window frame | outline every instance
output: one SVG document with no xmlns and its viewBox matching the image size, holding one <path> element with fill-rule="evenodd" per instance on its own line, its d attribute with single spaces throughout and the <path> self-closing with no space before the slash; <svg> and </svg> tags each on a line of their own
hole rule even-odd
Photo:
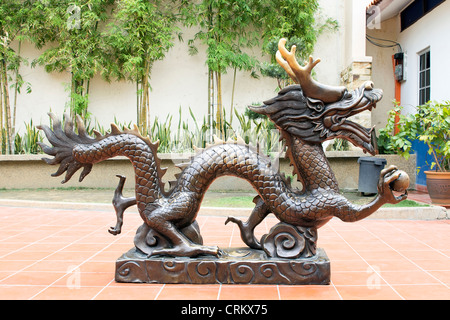
<svg viewBox="0 0 450 320">
<path fill-rule="evenodd" d="M 401 32 L 405 30 L 418 21 L 427 14 L 446 1 L 447 0 L 414 0 L 409 3 L 400 13 Z"/>
<path fill-rule="evenodd" d="M 418 60 L 417 65 L 418 63 L 418 73 L 417 71 L 418 78 L 417 83 L 418 87 L 417 94 L 418 101 L 418 105 L 423 105 L 427 103 L 427 102 L 431 100 L 431 51 L 429 47 L 417 53 Z M 422 96 L 423 93 L 426 96 Z M 422 61 L 422 56 L 424 58 Z"/>
</svg>

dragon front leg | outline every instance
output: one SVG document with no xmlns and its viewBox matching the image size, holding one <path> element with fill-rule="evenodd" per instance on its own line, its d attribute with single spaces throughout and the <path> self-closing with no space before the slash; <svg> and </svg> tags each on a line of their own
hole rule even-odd
<svg viewBox="0 0 450 320">
<path fill-rule="evenodd" d="M 126 177 L 121 175 L 116 175 L 120 179 L 117 187 L 114 193 L 114 196 L 112 201 L 116 214 L 117 221 L 115 227 L 110 227 L 108 232 L 114 235 L 120 234 L 123 223 L 123 215 L 125 210 L 129 207 L 136 204 L 136 198 L 134 197 L 127 198 L 123 197 L 122 193 Z"/>
<path fill-rule="evenodd" d="M 399 196 L 395 196 L 390 186 L 392 182 L 399 178 L 400 174 L 396 166 L 390 166 L 381 171 L 378 183 L 378 193 L 375 199 L 369 203 L 361 206 L 355 206 L 351 204 L 342 207 L 342 209 L 337 211 L 336 216 L 346 222 L 358 221 L 369 216 L 377 210 L 383 205 L 387 203 L 394 204 L 401 202 L 407 198 L 407 191 Z"/>
<path fill-rule="evenodd" d="M 260 242 L 256 238 L 254 234 L 254 230 L 264 219 L 271 212 L 269 208 L 260 196 L 254 198 L 255 207 L 250 215 L 249 219 L 245 222 L 242 221 L 233 217 L 228 217 L 224 224 L 226 224 L 230 221 L 237 224 L 240 230 L 241 238 L 245 244 L 251 248 L 256 249 L 262 249 Z"/>
</svg>

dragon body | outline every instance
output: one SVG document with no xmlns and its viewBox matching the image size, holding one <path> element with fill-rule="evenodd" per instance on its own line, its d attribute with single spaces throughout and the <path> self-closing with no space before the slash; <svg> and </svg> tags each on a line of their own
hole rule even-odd
<svg viewBox="0 0 450 320">
<path fill-rule="evenodd" d="M 371 143 L 371 130 L 352 122 L 347 118 L 366 110 L 371 110 L 382 97 L 381 90 L 374 89 L 372 83 L 367 83 L 352 92 L 338 89 L 324 101 L 314 97 L 306 96 L 300 85 L 292 85 L 281 90 L 276 98 L 266 101 L 261 107 L 248 107 L 254 111 L 268 116 L 275 124 L 286 144 L 286 154 L 290 161 L 298 180 L 303 184 L 303 190 L 292 188 L 289 180 L 272 165 L 270 158 L 257 152 L 255 148 L 238 141 L 215 141 L 215 144 L 199 151 L 176 177 L 169 190 L 165 189 L 162 179 L 165 172 L 161 167 L 157 153 L 158 143 L 154 143 L 140 134 L 137 128 L 120 130 L 117 126 L 112 125 L 110 134 L 102 135 L 96 132 L 96 138 L 88 136 L 81 119 L 77 117 L 78 133 L 74 132 L 72 120 L 67 119 L 63 129 L 61 122 L 52 114 L 53 130 L 47 126 L 41 126 L 52 146 L 41 144 L 43 151 L 55 158 L 44 160 L 51 164 L 60 164 L 55 176 L 67 173 L 64 182 L 68 181 L 77 170 L 83 168 L 80 181 L 89 173 L 94 164 L 115 156 L 127 156 L 135 169 L 135 198 L 124 199 L 120 196 L 125 177 L 121 177 L 114 204 L 118 219 L 117 226 L 109 231 L 114 234 L 120 233 L 123 211 L 129 206 L 136 204 L 144 223 L 138 231 L 135 241 L 136 246 L 149 255 L 196 256 L 201 254 L 218 255 L 220 251 L 218 247 L 203 246 L 195 220 L 205 193 L 213 181 L 218 177 L 231 175 L 247 180 L 258 194 L 254 199 L 255 207 L 246 223 L 231 216 L 225 221 L 235 223 L 239 226 L 243 240 L 250 248 L 261 249 L 263 245 L 254 237 L 253 230 L 269 213 L 273 213 L 281 222 L 297 227 L 318 229 L 335 216 L 346 222 L 357 221 L 368 216 L 385 203 L 396 203 L 406 198 L 406 194 L 395 197 L 388 185 L 400 176 L 394 166 L 382 170 L 378 186 L 378 194 L 373 201 L 365 205 L 354 205 L 339 193 L 338 183 L 325 156 L 321 143 L 326 140 L 336 138 L 346 139 L 373 155 L 375 151 Z M 146 250 L 147 246 L 140 247 L 141 243 L 154 243 L 156 238 L 165 245 Z M 310 93 L 315 91 L 308 87 Z"/>
<path fill-rule="evenodd" d="M 289 181 L 272 164 L 270 158 L 257 152 L 255 148 L 236 141 L 223 142 L 219 141 L 197 153 L 178 175 L 170 190 L 166 191 L 162 180 L 165 170 L 160 167 L 160 162 L 156 152 L 158 145 L 140 135 L 137 129 L 120 131 L 114 124 L 110 133 L 104 136 L 97 133 L 96 139 L 87 135 L 80 119 L 78 119 L 78 134 L 74 134 L 72 121 L 66 121 L 64 131 L 59 120 L 53 114 L 53 130 L 46 126 L 41 126 L 53 147 L 41 145 L 45 153 L 55 156 L 52 160 L 46 159 L 49 164 L 61 164 L 55 176 L 67 173 L 64 182 L 69 180 L 78 169 L 84 168 L 80 177 L 80 181 L 88 174 L 94 164 L 116 156 L 124 156 L 130 159 L 135 171 L 135 199 L 128 200 L 130 204 L 137 204 L 138 210 L 148 228 L 167 238 L 171 244 L 170 248 L 155 250 L 151 254 L 187 255 L 192 256 L 203 254 L 218 254 L 218 248 L 205 246 L 192 242 L 181 230 L 193 225 L 201 205 L 203 197 L 211 183 L 218 177 L 229 175 L 245 179 L 251 184 L 258 194 L 255 200 L 255 209 L 246 224 L 232 217 L 227 220 L 237 223 L 240 227 L 243 240 L 252 248 L 261 248 L 260 242 L 253 236 L 253 230 L 269 213 L 273 213 L 280 221 L 296 226 L 317 228 L 323 225 L 333 217 L 337 217 L 345 221 L 357 221 L 369 215 L 383 204 L 381 193 L 369 205 L 355 206 L 339 193 L 338 183 L 330 167 L 320 143 L 315 141 L 325 128 L 323 115 L 327 109 L 320 110 L 306 102 L 299 86 L 291 86 L 280 92 L 277 98 L 273 99 L 255 111 L 267 114 L 272 118 L 277 118 L 275 122 L 282 133 L 287 145 L 287 153 L 298 179 L 302 182 L 303 190 L 292 188 Z M 380 92 L 363 87 L 349 98 L 354 100 L 349 113 L 357 106 L 365 110 L 379 100 Z M 311 123 L 311 118 L 323 120 L 321 124 L 312 124 L 310 128 L 301 124 L 299 113 L 307 117 L 302 120 Z M 299 132 L 298 128 L 315 133 L 308 137 L 307 141 L 289 131 Z M 370 153 L 371 146 L 361 136 L 355 135 L 352 141 L 361 141 Z M 343 132 L 328 130 L 325 135 L 328 139 L 334 133 L 345 136 Z M 333 114 L 341 131 L 343 124 L 339 116 Z M 117 227 L 116 233 L 120 232 L 121 223 Z M 368 136 L 368 131 L 360 131 L 364 133 Z M 322 118 L 315 114 L 322 114 Z"/>
</svg>

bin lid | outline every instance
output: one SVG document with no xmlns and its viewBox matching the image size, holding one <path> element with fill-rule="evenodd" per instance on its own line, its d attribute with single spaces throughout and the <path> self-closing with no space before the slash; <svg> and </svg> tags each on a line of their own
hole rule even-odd
<svg viewBox="0 0 450 320">
<path fill-rule="evenodd" d="M 358 159 L 358 163 L 367 162 L 373 163 L 375 165 L 385 165 L 387 162 L 387 160 L 383 158 L 373 157 L 361 157 Z"/>
</svg>

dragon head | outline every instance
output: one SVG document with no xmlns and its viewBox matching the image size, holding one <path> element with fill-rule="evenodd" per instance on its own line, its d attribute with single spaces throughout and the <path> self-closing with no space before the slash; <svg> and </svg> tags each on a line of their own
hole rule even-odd
<svg viewBox="0 0 450 320">
<path fill-rule="evenodd" d="M 289 86 L 281 90 L 277 97 L 264 102 L 264 105 L 257 107 L 249 107 L 252 111 L 268 116 L 282 132 L 286 132 L 310 143 L 319 143 L 336 138 L 342 138 L 347 140 L 371 154 L 376 154 L 371 142 L 371 135 L 373 128 L 368 129 L 349 120 L 350 117 L 362 112 L 376 107 L 376 103 L 382 99 L 382 90 L 373 88 L 373 83 L 369 81 L 351 92 L 347 91 L 345 87 L 336 87 L 328 86 L 318 83 L 311 78 L 311 70 L 320 60 L 314 61 L 311 56 L 309 63 L 304 67 L 299 66 L 294 56 L 295 45 L 289 53 L 284 46 L 285 40 L 281 38 L 277 55 L 277 59 L 280 64 L 297 84 Z"/>
<path fill-rule="evenodd" d="M 345 92 L 341 100 L 333 103 L 325 103 L 320 100 L 308 98 L 304 96 L 302 89 L 299 85 L 288 86 L 280 91 L 278 96 L 270 100 L 264 102 L 264 105 L 257 107 L 251 106 L 250 109 L 255 112 L 267 115 L 276 125 L 280 130 L 298 137 L 306 142 L 313 143 L 319 143 L 336 138 L 342 138 L 347 140 L 371 154 L 375 154 L 375 150 L 371 143 L 371 135 L 372 129 L 368 129 L 348 119 L 348 118 L 366 110 L 371 110 L 376 107 L 376 103 L 382 98 L 382 91 L 378 89 L 373 89 L 373 84 L 369 82 L 351 92 Z"/>
</svg>

